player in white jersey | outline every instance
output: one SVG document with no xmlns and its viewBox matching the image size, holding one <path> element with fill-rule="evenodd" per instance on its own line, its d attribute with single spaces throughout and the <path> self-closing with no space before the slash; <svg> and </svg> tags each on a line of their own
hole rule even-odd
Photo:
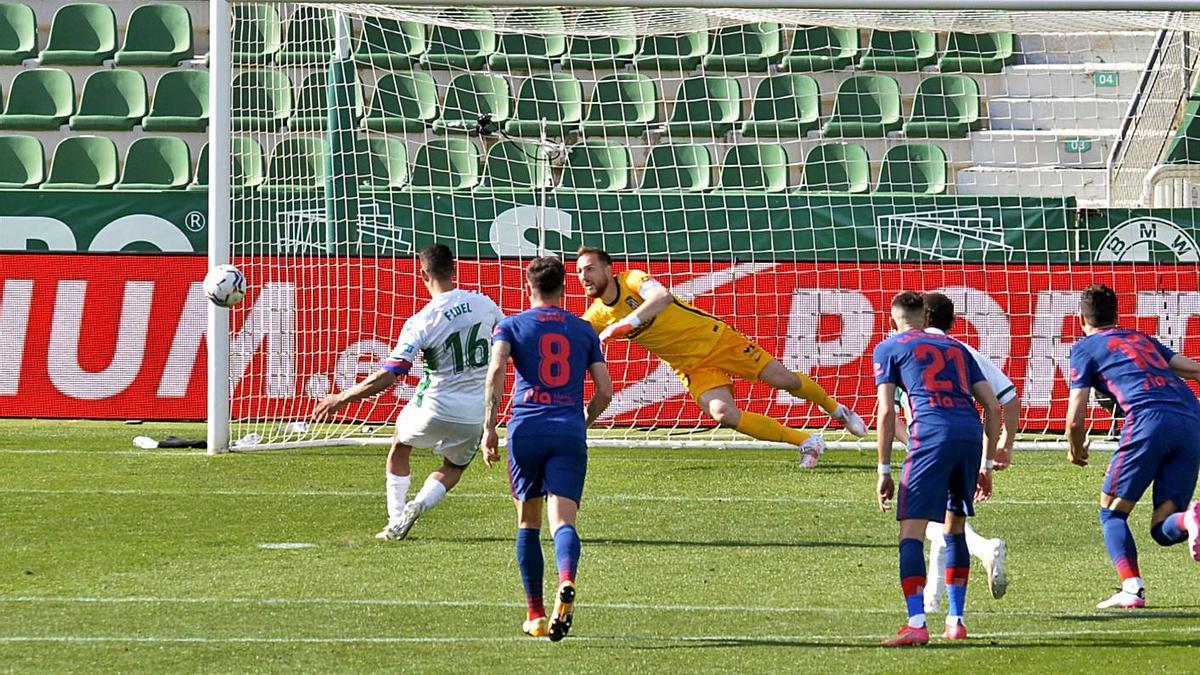
<svg viewBox="0 0 1200 675">
<path fill-rule="evenodd" d="M 1014 383 L 991 360 L 966 343 L 960 342 L 973 357 L 1001 404 L 1003 413 L 1002 435 L 998 442 L 994 468 L 1002 471 L 1011 461 L 1011 453 L 1019 422 L 1020 404 Z M 982 538 L 969 523 L 964 529 L 969 553 L 979 559 L 986 570 L 989 588 L 993 596 L 998 599 L 1005 594 L 1008 582 L 1005 567 L 1007 544 L 1002 538 Z M 930 613 L 938 609 L 945 590 L 946 547 L 941 523 L 931 523 L 925 535 L 930 544 L 930 550 L 925 591 L 925 610 Z M 955 318 L 953 301 L 941 293 L 925 293 L 923 297 L 927 332 L 945 335 L 952 326 Z M 897 422 L 896 438 L 906 444 L 908 439 L 907 429 Z M 991 497 L 990 486 L 977 492 L 975 501 L 983 501 Z M 907 399 L 900 402 L 911 420 L 911 414 Z"/>
<path fill-rule="evenodd" d="M 326 396 L 315 409 L 314 418 L 321 419 L 349 403 L 369 398 L 393 386 L 397 378 L 405 376 L 420 354 L 425 372 L 415 394 L 398 416 L 386 468 L 388 525 L 376 535 L 379 539 L 398 540 L 405 538 L 417 518 L 437 504 L 454 487 L 479 449 L 484 419 L 484 392 L 492 332 L 504 315 L 488 296 L 454 287 L 454 260 L 449 248 L 440 244 L 432 244 L 419 251 L 422 281 L 432 297 L 429 303 L 404 323 L 399 340 L 383 367 L 350 389 Z M 410 482 L 410 456 L 413 448 L 430 448 L 444 459 L 441 466 L 432 472 L 412 501 L 406 501 Z"/>
</svg>

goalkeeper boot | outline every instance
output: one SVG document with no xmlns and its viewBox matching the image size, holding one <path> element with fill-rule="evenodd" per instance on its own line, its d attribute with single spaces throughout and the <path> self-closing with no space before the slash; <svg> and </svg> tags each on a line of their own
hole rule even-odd
<svg viewBox="0 0 1200 675">
<path fill-rule="evenodd" d="M 856 413 L 844 405 L 839 404 L 831 416 L 836 419 L 842 422 L 847 430 L 854 435 L 860 437 L 865 437 L 868 432 L 867 426 L 861 417 Z"/>
<path fill-rule="evenodd" d="M 571 627 L 573 616 L 573 606 L 576 590 L 573 581 L 566 580 L 561 582 L 557 591 L 554 609 L 549 627 L 549 640 L 557 642 L 566 637 Z"/>
<path fill-rule="evenodd" d="M 424 511 L 424 506 L 422 502 L 414 500 L 408 502 L 403 508 L 400 519 L 388 525 L 385 529 L 376 535 L 377 538 L 394 541 L 402 540 L 406 537 L 413 525 Z"/>
<path fill-rule="evenodd" d="M 816 466 L 820 457 L 824 452 L 826 448 L 824 441 L 820 435 L 813 434 L 799 446 L 799 464 L 801 468 L 812 468 Z"/>
<path fill-rule="evenodd" d="M 544 638 L 549 636 L 550 632 L 548 624 L 548 620 L 545 616 L 527 619 L 523 624 L 522 629 L 525 634 L 535 638 Z"/>
<path fill-rule="evenodd" d="M 882 642 L 880 646 L 887 647 L 910 647 L 927 645 L 929 641 L 928 629 L 924 626 L 917 628 L 906 625 L 900 629 L 896 635 Z"/>
</svg>

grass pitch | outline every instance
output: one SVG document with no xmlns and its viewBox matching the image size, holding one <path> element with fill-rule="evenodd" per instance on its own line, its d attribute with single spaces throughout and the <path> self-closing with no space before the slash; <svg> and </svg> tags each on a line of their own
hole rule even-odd
<svg viewBox="0 0 1200 675">
<path fill-rule="evenodd" d="M 897 579 L 896 522 L 874 508 L 874 453 L 832 450 L 815 471 L 799 470 L 791 452 L 593 450 L 579 529 L 584 542 L 575 625 L 565 643 L 534 641 L 519 634 L 523 604 L 514 552 L 514 518 L 504 469 L 473 466 L 458 489 L 417 523 L 406 542 L 385 544 L 371 537 L 384 523 L 382 448 L 336 448 L 207 457 L 197 451 L 137 450 L 129 443 L 133 434 L 203 436 L 201 426 L 0 420 L 0 671 L 247 672 L 253 671 L 552 672 L 951 672 L 1092 672 L 1193 671 L 1200 652 L 1200 568 L 1181 548 L 1161 549 L 1150 540 L 1145 506 L 1132 517 L 1151 609 L 1141 612 L 1097 612 L 1091 608 L 1117 586 L 1096 525 L 1096 497 L 1106 457 L 1097 455 L 1087 470 L 1069 466 L 1058 453 L 1019 454 L 1014 469 L 997 475 L 997 501 L 979 507 L 978 530 L 1009 539 L 1010 591 L 1002 601 L 991 600 L 978 566 L 974 567 L 968 599 L 969 642 L 887 652 L 875 645 L 903 623 L 903 606 Z M 414 492 L 436 460 L 420 452 L 414 460 Z M 547 598 L 554 575 L 552 546 L 546 534 Z M 305 549 L 262 548 L 279 543 L 313 544 Z"/>
</svg>

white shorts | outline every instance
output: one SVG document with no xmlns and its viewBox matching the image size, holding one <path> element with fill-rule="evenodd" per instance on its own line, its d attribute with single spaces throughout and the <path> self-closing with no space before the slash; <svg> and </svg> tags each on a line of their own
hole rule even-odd
<svg viewBox="0 0 1200 675">
<path fill-rule="evenodd" d="M 431 449 L 452 464 L 462 467 L 467 466 L 478 452 L 483 432 L 483 424 L 470 424 L 440 420 L 418 406 L 411 404 L 405 406 L 397 417 L 395 441 L 420 449 Z"/>
</svg>

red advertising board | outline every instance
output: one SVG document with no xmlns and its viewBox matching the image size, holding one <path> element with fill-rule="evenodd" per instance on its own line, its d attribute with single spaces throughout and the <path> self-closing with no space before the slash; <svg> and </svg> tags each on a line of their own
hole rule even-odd
<svg viewBox="0 0 1200 675">
<path fill-rule="evenodd" d="M 1121 294 L 1124 323 L 1152 332 L 1184 353 L 1200 353 L 1200 297 L 1195 266 L 1139 266 L 822 263 L 654 263 L 646 265 L 679 295 L 746 332 L 791 368 L 809 372 L 838 398 L 869 417 L 875 404 L 869 352 L 886 333 L 887 305 L 898 289 L 946 289 L 963 315 L 955 332 L 999 361 L 1021 391 L 1027 429 L 1059 427 L 1067 393 L 1064 373 L 1070 346 L 1080 335 L 1075 316 L 1077 292 L 1093 281 L 1111 284 Z M 207 306 L 199 286 L 207 261 L 198 256 L 7 255 L 0 279 L 0 417 L 199 419 L 204 417 L 204 323 Z M 235 416 L 303 418 L 323 391 L 345 387 L 377 366 L 408 317 L 426 298 L 411 260 L 259 259 L 241 262 L 251 284 L 250 294 L 233 314 Z M 635 343 L 616 343 L 606 349 L 619 390 L 613 409 L 616 422 L 686 427 L 704 420 L 673 377 Z M 460 284 L 487 292 L 509 313 L 525 306 L 522 268 L 516 261 L 461 261 Z M 736 394 L 752 408 L 800 424 L 824 420 L 811 406 L 760 386 L 739 382 Z M 380 420 L 390 416 L 413 389 L 412 377 L 369 407 L 349 412 Z M 568 279 L 568 309 L 580 313 L 587 304 L 573 279 Z"/>
</svg>

